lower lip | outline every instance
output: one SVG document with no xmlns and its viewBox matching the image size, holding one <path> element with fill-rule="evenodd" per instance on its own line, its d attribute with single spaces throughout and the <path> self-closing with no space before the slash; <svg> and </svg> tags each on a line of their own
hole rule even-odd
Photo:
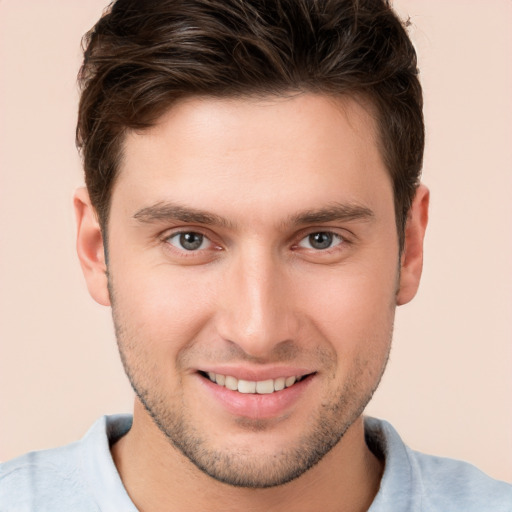
<svg viewBox="0 0 512 512">
<path fill-rule="evenodd" d="M 253 419 L 269 419 L 274 418 L 286 413 L 301 397 L 314 379 L 314 374 L 308 377 L 283 390 L 268 394 L 246 394 L 230 390 L 223 386 L 217 385 L 208 379 L 198 375 L 201 382 L 205 387 L 222 406 L 230 413 L 237 416 Z"/>
</svg>

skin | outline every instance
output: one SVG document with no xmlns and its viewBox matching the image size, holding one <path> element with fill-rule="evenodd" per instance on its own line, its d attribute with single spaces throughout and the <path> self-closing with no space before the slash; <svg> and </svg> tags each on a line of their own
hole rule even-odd
<svg viewBox="0 0 512 512">
<path fill-rule="evenodd" d="M 151 129 L 127 135 L 118 179 L 114 185 L 108 229 L 108 279 L 101 230 L 85 189 L 74 196 L 78 222 L 78 252 L 91 295 L 98 303 L 112 306 L 118 343 L 125 368 L 136 393 L 133 429 L 112 447 L 113 458 L 131 498 L 140 510 L 166 510 L 169 502 L 177 510 L 283 510 L 367 510 L 377 492 L 383 467 L 365 445 L 362 413 L 384 371 L 390 348 L 395 307 L 414 297 L 421 276 L 423 238 L 427 222 L 428 190 L 419 186 L 407 223 L 405 249 L 399 256 L 391 181 L 378 149 L 375 123 L 370 109 L 352 99 L 302 94 L 284 98 L 244 99 L 194 98 L 177 104 Z M 270 413 L 227 409 L 216 392 L 217 388 L 197 371 L 222 368 L 226 374 L 303 369 L 309 376 L 291 403 Z M 198 249 L 185 250 L 179 233 L 197 233 L 203 237 Z M 327 233 L 327 248 L 315 246 L 314 234 Z"/>
</svg>

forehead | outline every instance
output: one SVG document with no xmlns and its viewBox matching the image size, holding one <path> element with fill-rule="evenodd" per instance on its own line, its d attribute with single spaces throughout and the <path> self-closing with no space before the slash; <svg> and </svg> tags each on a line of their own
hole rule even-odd
<svg viewBox="0 0 512 512">
<path fill-rule="evenodd" d="M 365 103 L 349 97 L 334 98 L 329 96 L 304 93 L 282 97 L 221 99 L 196 97 L 181 101 L 164 114 L 154 126 L 146 130 L 129 132 L 125 138 L 119 177 L 113 191 L 113 206 L 119 194 L 129 195 L 135 206 L 146 201 L 186 200 L 188 206 L 204 208 L 221 197 L 242 209 L 261 203 L 278 205 L 290 201 L 290 197 L 307 207 L 316 208 L 321 201 L 358 203 L 366 196 L 379 194 L 377 184 L 381 181 L 388 187 L 390 181 L 378 148 L 376 124 L 370 107 Z"/>
<path fill-rule="evenodd" d="M 222 147 L 229 145 L 236 149 L 245 147 L 252 142 L 256 144 L 263 142 L 269 149 L 285 140 L 289 142 L 291 137 L 308 139 L 315 143 L 322 138 L 329 144 L 327 132 L 334 134 L 344 127 L 348 125 L 352 134 L 364 140 L 365 143 L 376 143 L 378 136 L 375 109 L 371 101 L 361 95 L 355 96 L 335 96 L 303 92 L 294 94 L 269 96 L 253 96 L 226 98 L 195 96 L 180 100 L 169 109 L 149 129 L 129 131 L 125 139 L 124 149 L 129 151 L 141 143 L 141 139 L 158 138 L 166 138 L 167 143 L 180 144 L 185 141 L 189 144 L 217 143 L 222 141 Z"/>
</svg>

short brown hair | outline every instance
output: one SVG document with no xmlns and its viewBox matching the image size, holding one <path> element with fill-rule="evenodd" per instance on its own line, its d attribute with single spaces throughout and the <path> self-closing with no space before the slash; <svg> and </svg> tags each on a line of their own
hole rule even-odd
<svg viewBox="0 0 512 512">
<path fill-rule="evenodd" d="M 416 54 L 402 23 L 385 0 L 117 0 L 111 4 L 98 22 L 83 38 L 84 61 L 78 77 L 81 91 L 77 129 L 77 145 L 83 156 L 86 185 L 104 230 L 107 224 L 111 192 L 118 170 L 125 130 L 148 128 L 178 100 L 194 94 L 219 97 L 258 95 L 280 95 L 297 90 L 338 95 L 362 95 L 376 108 L 381 151 L 393 182 L 397 229 L 402 247 L 406 219 L 418 183 L 423 159 L 424 133 L 422 110 L 422 93 L 418 78 Z"/>
</svg>

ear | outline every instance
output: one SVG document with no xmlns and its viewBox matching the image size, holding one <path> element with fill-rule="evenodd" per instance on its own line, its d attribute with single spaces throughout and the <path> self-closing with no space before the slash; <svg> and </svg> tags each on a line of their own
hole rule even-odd
<svg viewBox="0 0 512 512">
<path fill-rule="evenodd" d="M 405 242 L 401 257 L 401 267 L 399 288 L 397 292 L 396 299 L 397 305 L 402 305 L 407 303 L 413 299 L 418 289 L 422 271 L 423 259 L 423 242 L 428 220 L 429 190 L 423 185 L 419 185 L 417 190 L 406 222 L 405 233 Z"/>
<path fill-rule="evenodd" d="M 96 212 L 91 203 L 87 190 L 84 188 L 78 188 L 73 199 L 77 225 L 77 252 L 89 292 L 95 301 L 102 305 L 109 306 L 110 302 L 108 289 L 107 270 L 103 239 Z"/>
</svg>

